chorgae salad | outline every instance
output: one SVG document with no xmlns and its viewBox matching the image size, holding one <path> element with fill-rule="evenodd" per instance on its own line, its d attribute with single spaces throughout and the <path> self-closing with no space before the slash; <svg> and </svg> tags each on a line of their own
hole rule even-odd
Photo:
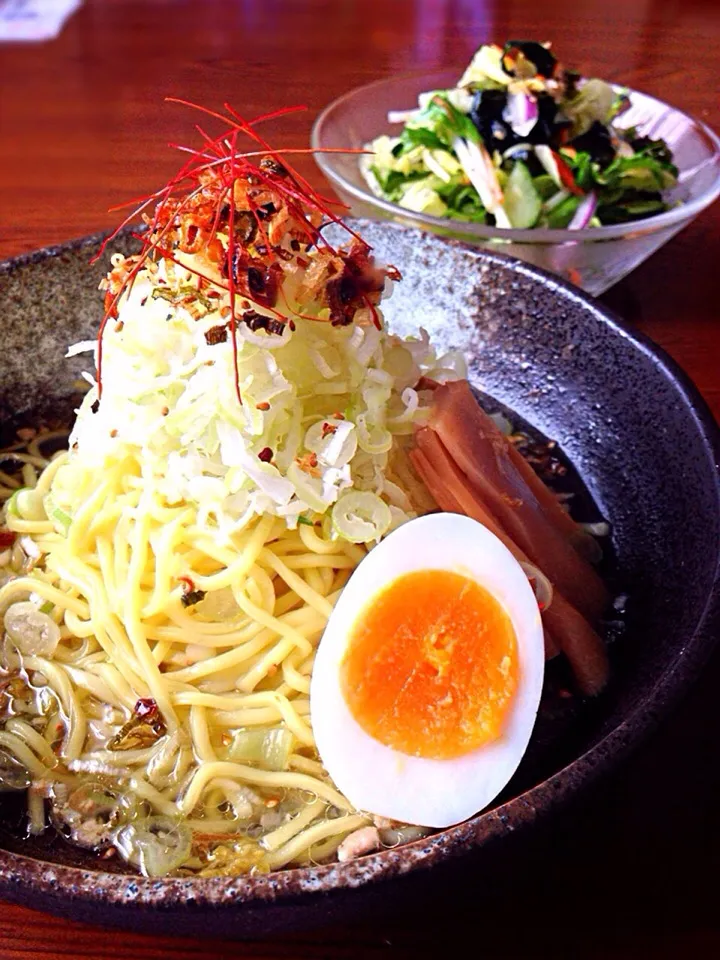
<svg viewBox="0 0 720 960">
<path fill-rule="evenodd" d="M 331 207 L 260 134 L 262 117 L 249 122 L 226 106 L 218 135 L 205 134 L 175 177 L 131 212 L 145 219 L 135 255 L 114 254 L 102 287 L 106 301 L 97 339 L 74 344 L 68 354 L 92 353 L 94 361 L 70 436 L 29 425 L 2 454 L 0 556 L 0 789 L 24 796 L 29 834 L 49 832 L 106 860 L 116 858 L 148 876 L 232 876 L 358 856 L 463 820 L 489 804 L 515 772 L 530 739 L 542 690 L 545 658 L 564 656 L 578 695 L 598 695 L 608 678 L 607 656 L 597 628 L 609 595 L 594 566 L 599 546 L 537 475 L 507 423 L 488 416 L 476 402 L 460 355 L 437 356 L 424 332 L 403 340 L 386 328 L 381 305 L 401 271 L 375 262 L 369 245 Z M 332 222 L 345 239 L 331 243 L 324 230 Z"/>
<path fill-rule="evenodd" d="M 627 222 L 658 214 L 669 208 L 665 193 L 676 185 L 678 173 L 669 145 L 616 122 L 630 105 L 629 94 L 598 78 L 587 78 L 562 66 L 548 43 L 511 40 L 503 47 L 493 44 L 481 46 L 455 88 L 422 93 L 417 108 L 391 112 L 389 122 L 404 124 L 399 135 L 378 137 L 368 146 L 372 153 L 359 161 L 368 184 L 377 195 L 419 213 L 509 228 L 543 227 L 577 229 Z"/>
</svg>

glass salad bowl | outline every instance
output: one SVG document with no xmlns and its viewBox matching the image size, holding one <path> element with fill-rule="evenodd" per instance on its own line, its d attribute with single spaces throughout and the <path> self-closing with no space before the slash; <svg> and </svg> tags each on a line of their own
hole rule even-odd
<svg viewBox="0 0 720 960">
<path fill-rule="evenodd" d="M 375 195 L 363 177 L 357 153 L 316 152 L 317 164 L 355 216 L 390 220 L 488 249 L 507 253 L 566 278 L 591 294 L 599 295 L 625 276 L 689 223 L 720 194 L 720 138 L 704 124 L 650 96 L 630 90 L 631 108 L 614 122 L 621 127 L 637 127 L 640 134 L 667 141 L 680 172 L 677 186 L 666 194 L 666 199 L 675 206 L 665 212 L 633 222 L 574 230 L 542 228 L 532 229 L 500 228 L 413 212 Z M 413 109 L 421 92 L 454 87 L 461 70 L 421 73 L 381 80 L 352 90 L 328 105 L 313 124 L 312 145 L 315 150 L 344 148 L 361 149 L 381 134 L 398 135 L 403 125 L 388 122 L 388 112 Z"/>
</svg>

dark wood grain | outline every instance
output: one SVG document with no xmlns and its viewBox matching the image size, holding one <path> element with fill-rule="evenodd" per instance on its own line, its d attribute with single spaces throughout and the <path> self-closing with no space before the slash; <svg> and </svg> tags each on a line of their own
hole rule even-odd
<svg viewBox="0 0 720 960">
<path fill-rule="evenodd" d="M 178 165 L 166 142 L 187 140 L 191 116 L 161 101 L 170 94 L 217 106 L 228 99 L 249 115 L 291 103 L 307 103 L 308 111 L 277 122 L 272 137 L 279 145 L 306 145 L 314 116 L 329 100 L 359 84 L 401 71 L 464 63 L 480 41 L 518 36 L 552 39 L 565 62 L 663 98 L 719 129 L 720 8 L 714 0 L 417 0 L 155 0 L 87 0 L 56 41 L 39 45 L 0 45 L 0 256 L 8 256 L 114 224 L 107 207 L 156 188 Z M 214 958 L 360 958 L 460 955 L 470 949 L 488 959 L 524 957 L 653 958 L 720 957 L 720 931 L 715 900 L 720 852 L 717 812 L 719 722 L 715 707 L 720 671 L 717 658 L 690 699 L 633 761 L 529 842 L 521 875 L 492 894 L 474 890 L 471 877 L 409 914 L 250 944 L 192 941 L 105 932 L 0 904 L 0 960 Z M 712 208 L 603 299 L 659 342 L 687 369 L 716 413 L 720 415 L 720 204 Z M 300 166 L 318 184 L 322 180 L 309 157 Z"/>
</svg>

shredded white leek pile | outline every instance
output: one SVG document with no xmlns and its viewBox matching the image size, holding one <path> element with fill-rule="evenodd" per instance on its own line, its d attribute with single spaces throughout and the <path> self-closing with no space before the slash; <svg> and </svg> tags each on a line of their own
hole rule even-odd
<svg viewBox="0 0 720 960">
<path fill-rule="evenodd" d="M 189 288 L 197 286 L 197 277 L 161 260 L 155 272 L 144 270 L 138 275 L 115 323 L 105 331 L 102 403 L 93 377 L 86 375 L 92 386 L 82 404 L 70 441 L 73 454 L 52 487 L 56 506 L 72 517 L 78 505 L 73 463 L 83 470 L 98 469 L 140 449 L 144 471 L 159 480 L 159 488 L 170 505 L 185 501 L 197 506 L 198 522 L 224 541 L 258 515 L 270 514 L 285 518 L 289 529 L 318 515 L 331 515 L 333 534 L 358 542 L 372 542 L 414 514 L 407 495 L 384 474 L 395 438 L 410 434 L 426 418 L 428 395 L 414 389 L 422 376 L 440 380 L 464 376 L 463 358 L 452 354 L 438 361 L 424 330 L 417 339 L 402 340 L 368 324 L 342 327 L 298 317 L 279 335 L 238 325 L 238 367 L 242 406 L 236 397 L 232 353 L 227 343 L 207 343 L 206 333 L 224 323 L 222 304 L 196 317 L 196 304 L 182 305 Z M 68 355 L 97 349 L 93 340 L 74 345 Z"/>
</svg>

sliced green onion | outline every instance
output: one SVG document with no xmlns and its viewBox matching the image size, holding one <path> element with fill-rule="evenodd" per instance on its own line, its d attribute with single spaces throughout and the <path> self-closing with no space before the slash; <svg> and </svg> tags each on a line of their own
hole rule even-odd
<svg viewBox="0 0 720 960">
<path fill-rule="evenodd" d="M 334 506 L 332 512 L 333 528 L 339 536 L 353 543 L 367 543 L 379 540 L 391 525 L 392 515 L 389 506 L 375 494 L 368 491 L 352 491 L 343 495 Z"/>
<path fill-rule="evenodd" d="M 192 830 L 184 823 L 168 816 L 158 815 L 139 820 L 128 824 L 116 832 L 114 839 L 116 847 L 125 860 L 139 868 L 146 877 L 159 877 L 167 875 L 185 862 L 190 855 L 192 844 Z"/>
<path fill-rule="evenodd" d="M 35 604 L 30 601 L 22 601 L 11 605 L 7 610 L 4 616 L 4 626 L 6 632 L 21 654 L 48 657 L 52 657 L 60 640 L 60 630 L 56 623 L 46 614 L 40 611 Z"/>
<path fill-rule="evenodd" d="M 294 745 L 294 738 L 292 733 L 283 726 L 269 729 L 240 730 L 235 735 L 233 741 L 227 750 L 227 759 L 233 762 L 253 762 L 267 770 L 278 771 L 286 769 L 289 757 Z"/>
<path fill-rule="evenodd" d="M 267 731 L 263 729 L 254 730 L 241 730 L 235 733 L 233 740 L 227 749 L 226 757 L 229 762 L 261 762 L 263 742 Z"/>
<path fill-rule="evenodd" d="M 6 507 L 6 512 L 15 516 L 20 516 L 18 505 L 18 497 L 30 488 L 22 487 L 15 491 L 7 502 Z"/>
<path fill-rule="evenodd" d="M 293 462 L 287 469 L 286 476 L 294 486 L 298 497 L 306 503 L 313 510 L 319 513 L 324 513 L 330 504 L 323 498 L 323 485 L 321 479 L 313 477 L 303 470 L 297 463 Z"/>
<path fill-rule="evenodd" d="M 7 750 L 0 748 L 0 792 L 20 791 L 29 788 L 31 782 L 31 778 L 30 774 L 23 764 L 18 760 Z"/>
<path fill-rule="evenodd" d="M 24 487 L 14 493 L 11 502 L 14 501 L 13 508 L 13 512 L 24 519 L 36 521 L 47 519 L 42 500 L 34 489 L 30 487 Z"/>
<path fill-rule="evenodd" d="M 51 514 L 51 518 L 59 524 L 62 528 L 64 533 L 67 533 L 72 522 L 72 517 L 59 507 L 55 507 Z"/>
<path fill-rule="evenodd" d="M 60 802 L 53 808 L 52 817 L 57 829 L 77 845 L 87 849 L 98 850 L 110 841 L 112 832 L 124 817 L 125 810 L 122 799 L 116 792 L 99 781 L 90 780 L 81 784 L 68 795 L 66 800 Z"/>
<path fill-rule="evenodd" d="M 356 420 L 356 424 L 358 437 L 358 444 L 362 450 L 369 454 L 374 455 L 387 452 L 392 448 L 393 442 L 392 434 L 384 427 L 378 424 L 369 423 L 366 414 L 359 414 Z"/>
<path fill-rule="evenodd" d="M 56 522 L 56 530 L 59 526 L 59 532 L 67 534 L 69 528 L 72 521 L 72 517 L 55 503 L 54 499 L 51 494 L 47 494 L 44 498 L 44 508 L 46 516 Z"/>
<path fill-rule="evenodd" d="M 287 769 L 289 757 L 294 745 L 294 737 L 290 730 L 283 727 L 277 727 L 268 731 L 263 740 L 261 765 L 267 770 L 280 771 Z"/>
</svg>

